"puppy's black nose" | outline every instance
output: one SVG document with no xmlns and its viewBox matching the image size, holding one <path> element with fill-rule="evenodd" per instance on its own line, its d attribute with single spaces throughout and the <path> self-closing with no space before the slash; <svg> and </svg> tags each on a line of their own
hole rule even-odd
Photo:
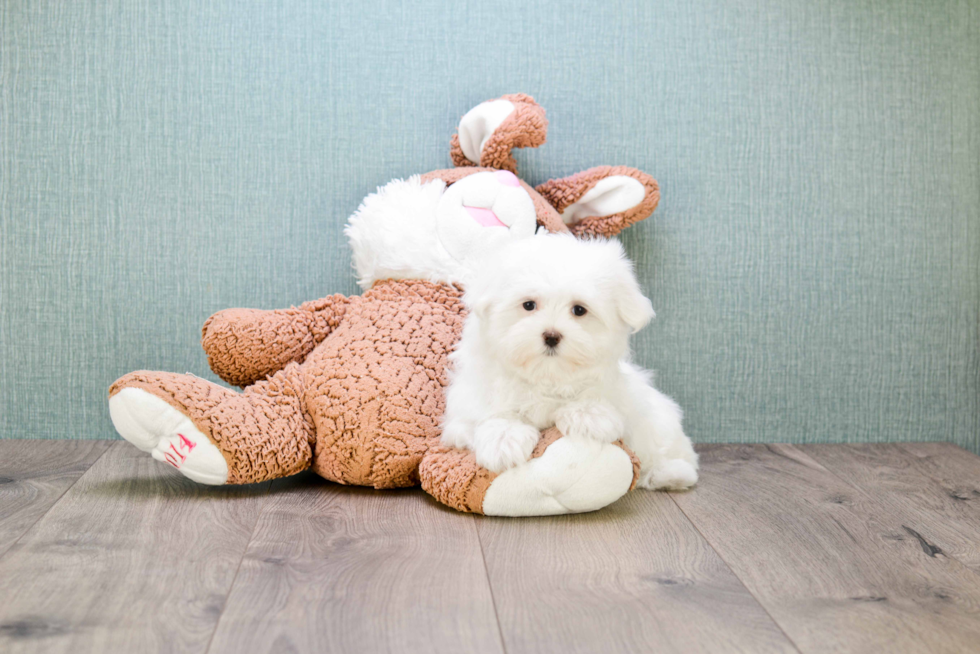
<svg viewBox="0 0 980 654">
<path fill-rule="evenodd" d="M 547 347 L 554 348 L 558 345 L 562 338 L 562 336 L 560 333 L 553 331 L 547 331 L 543 333 L 543 339 Z"/>
</svg>

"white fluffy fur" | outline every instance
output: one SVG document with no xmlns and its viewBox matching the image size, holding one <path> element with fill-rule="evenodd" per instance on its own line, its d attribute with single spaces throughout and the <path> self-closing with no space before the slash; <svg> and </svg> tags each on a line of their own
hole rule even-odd
<svg viewBox="0 0 980 654">
<path fill-rule="evenodd" d="M 621 246 L 617 241 L 583 241 L 567 235 L 541 235 L 506 245 L 470 282 L 464 298 L 470 309 L 461 340 L 452 357 L 454 367 L 444 419 L 443 443 L 474 450 L 479 464 L 498 472 L 527 461 L 541 430 L 555 424 L 566 437 L 611 442 L 622 438 L 641 460 L 641 488 L 682 489 L 697 482 L 697 456 L 682 428 L 680 407 L 650 385 L 650 374 L 629 362 L 628 338 L 655 316 L 648 298 L 644 297 Z M 562 338 L 555 348 L 546 346 L 544 332 L 557 332 Z M 576 304 L 588 310 L 582 317 L 572 314 Z M 523 308 L 528 301 L 536 303 L 533 311 Z"/>
<path fill-rule="evenodd" d="M 424 279 L 429 281 L 454 283 L 462 281 L 465 271 L 462 265 L 447 252 L 436 233 L 436 209 L 447 187 L 443 181 L 437 180 L 422 184 L 418 175 L 405 180 L 394 180 L 366 197 L 350 219 L 345 231 L 353 251 L 353 261 L 361 288 L 368 289 L 376 281 L 386 279 Z"/>
<path fill-rule="evenodd" d="M 421 279 L 433 282 L 465 283 L 481 265 L 481 261 L 504 244 L 533 236 L 536 226 L 534 205 L 526 190 L 500 182 L 500 172 L 481 172 L 466 177 L 448 188 L 441 179 L 422 184 L 418 176 L 390 182 L 365 198 L 351 218 L 345 231 L 349 239 L 359 283 L 365 290 L 382 279 Z M 480 226 L 466 210 L 466 205 L 494 211 L 502 226 Z"/>
</svg>

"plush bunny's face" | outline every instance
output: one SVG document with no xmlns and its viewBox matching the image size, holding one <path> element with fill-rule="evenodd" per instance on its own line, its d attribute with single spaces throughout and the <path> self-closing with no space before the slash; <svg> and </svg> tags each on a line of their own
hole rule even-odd
<svg viewBox="0 0 980 654">
<path fill-rule="evenodd" d="M 537 228 L 537 218 L 533 201 L 512 172 L 502 170 L 493 172 L 481 172 L 466 177 L 448 187 L 436 207 L 436 224 L 439 240 L 450 256 L 462 263 L 479 258 L 507 242 L 532 236 Z"/>
<path fill-rule="evenodd" d="M 521 185 L 513 174 L 506 171 L 476 171 L 451 185 L 438 178 L 425 181 L 419 177 L 393 181 L 367 197 L 352 217 L 345 232 L 349 238 L 360 284 L 365 290 L 381 279 L 421 279 L 434 282 L 465 283 L 485 258 L 503 244 L 533 236 L 538 224 L 535 203 L 526 187 Z"/>
<path fill-rule="evenodd" d="M 570 232 L 578 236 L 614 236 L 624 228 L 650 215 L 660 199 L 656 180 L 634 168 L 602 166 L 532 188 L 518 178 L 512 148 L 540 146 L 545 141 L 547 125 L 543 109 L 527 95 L 515 94 L 480 104 L 464 116 L 451 143 L 451 157 L 456 167 L 389 183 L 365 199 L 346 227 L 361 287 L 366 288 L 381 279 L 422 279 L 435 282 L 465 283 L 501 245 L 533 236 L 538 226 L 552 232 Z"/>
</svg>

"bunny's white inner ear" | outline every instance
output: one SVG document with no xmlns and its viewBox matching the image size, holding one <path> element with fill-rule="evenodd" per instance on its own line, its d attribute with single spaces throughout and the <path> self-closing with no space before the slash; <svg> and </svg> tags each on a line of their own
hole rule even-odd
<svg viewBox="0 0 980 654">
<path fill-rule="evenodd" d="M 562 219 L 566 225 L 572 225 L 587 217 L 602 217 L 624 212 L 636 206 L 642 202 L 646 194 L 646 190 L 643 184 L 632 177 L 619 175 L 602 178 L 594 187 L 584 194 L 580 200 L 568 206 L 562 213 Z"/>
<path fill-rule="evenodd" d="M 501 99 L 481 103 L 465 114 L 460 121 L 458 131 L 460 147 L 465 157 L 475 164 L 479 165 L 483 148 L 486 142 L 494 132 L 515 109 L 512 102 Z"/>
</svg>

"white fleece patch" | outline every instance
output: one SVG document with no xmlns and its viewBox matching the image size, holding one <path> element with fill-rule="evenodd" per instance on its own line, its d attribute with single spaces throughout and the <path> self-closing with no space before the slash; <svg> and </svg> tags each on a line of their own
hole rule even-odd
<svg viewBox="0 0 980 654">
<path fill-rule="evenodd" d="M 110 416 L 115 427 L 121 436 L 141 450 L 150 453 L 155 460 L 167 463 L 192 480 L 202 484 L 219 485 L 226 483 L 228 476 L 228 467 L 223 455 L 207 436 L 198 430 L 191 420 L 165 401 L 141 389 L 129 387 L 123 389 L 109 400 Z"/>
<path fill-rule="evenodd" d="M 464 115 L 460 121 L 458 130 L 460 147 L 465 157 L 475 164 L 480 165 L 482 151 L 487 141 L 494 132 L 515 109 L 512 102 L 502 99 L 480 103 Z"/>
<path fill-rule="evenodd" d="M 640 204 L 644 199 L 646 192 L 645 188 L 641 182 L 629 176 L 618 175 L 603 178 L 578 201 L 568 206 L 562 213 L 562 219 L 566 225 L 572 225 L 587 217 L 601 217 L 608 216 L 626 211 Z"/>
<path fill-rule="evenodd" d="M 623 449 L 615 445 L 584 438 L 577 439 L 566 436 L 553 443 L 542 456 L 506 471 L 493 480 L 484 498 L 483 511 L 486 515 L 512 517 L 554 515 L 593 511 L 604 507 L 619 499 L 629 490 L 633 476 L 633 462 Z"/>
</svg>

